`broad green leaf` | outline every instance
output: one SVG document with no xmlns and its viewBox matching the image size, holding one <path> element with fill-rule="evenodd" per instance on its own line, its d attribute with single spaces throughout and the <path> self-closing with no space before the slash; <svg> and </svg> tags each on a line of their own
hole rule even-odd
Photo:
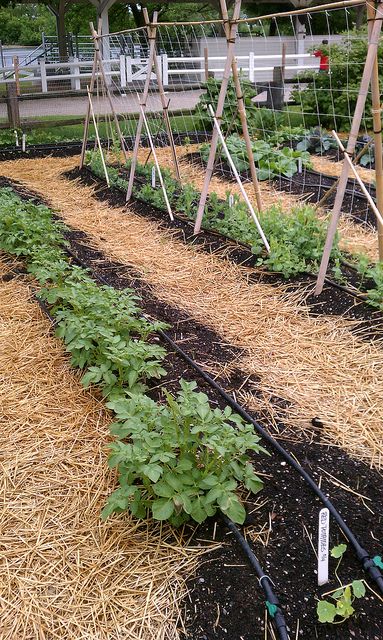
<svg viewBox="0 0 383 640">
<path fill-rule="evenodd" d="M 337 612 L 335 605 L 325 600 L 322 600 L 317 603 L 317 614 L 319 622 L 324 623 L 333 623 Z"/>
<path fill-rule="evenodd" d="M 366 592 L 365 586 L 363 580 L 354 580 L 351 585 L 353 593 L 356 598 L 360 598 L 364 596 Z"/>
<path fill-rule="evenodd" d="M 174 511 L 174 505 L 172 500 L 161 498 L 162 499 L 155 500 L 152 504 L 152 511 L 154 519 L 159 520 L 166 520 L 170 518 Z"/>
<path fill-rule="evenodd" d="M 347 549 L 347 545 L 345 544 L 339 544 L 339 545 L 332 548 L 330 552 L 331 556 L 338 559 L 339 558 L 344 554 Z"/>
</svg>

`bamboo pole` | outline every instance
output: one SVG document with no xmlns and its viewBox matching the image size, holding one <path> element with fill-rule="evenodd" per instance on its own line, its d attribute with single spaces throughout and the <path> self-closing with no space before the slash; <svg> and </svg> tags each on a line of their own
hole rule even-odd
<svg viewBox="0 0 383 640">
<path fill-rule="evenodd" d="M 383 158 L 382 135 L 382 124 L 381 122 L 382 112 L 380 100 L 380 90 L 379 75 L 378 58 L 376 54 L 374 62 L 371 80 L 372 108 L 374 139 L 375 151 L 375 170 L 376 198 L 377 206 L 380 212 L 383 213 Z M 379 260 L 383 262 L 383 227 L 381 222 L 378 222 L 378 240 Z M 369 27 L 369 32 L 371 32 L 371 24 L 375 17 L 376 12 L 373 4 L 366 0 L 368 21 Z"/>
<path fill-rule="evenodd" d="M 315 204 L 314 208 L 317 209 L 323 205 L 337 188 L 340 179 L 339 177 L 333 184 L 325 193 L 321 199 Z M 371 140 L 369 140 L 358 153 L 353 160 L 353 164 L 356 165 L 361 158 L 366 152 L 371 144 Z"/>
<path fill-rule="evenodd" d="M 255 223 L 262 240 L 268 253 L 270 253 L 270 248 L 269 244 L 258 219 L 255 213 L 252 205 L 244 188 L 241 180 L 230 153 L 227 147 L 226 142 L 217 119 L 214 114 L 213 107 L 209 103 L 209 110 L 212 116 L 215 126 L 217 130 L 220 141 L 225 152 L 227 158 L 235 177 L 243 197 L 246 203 L 250 213 Z"/>
<path fill-rule="evenodd" d="M 89 126 L 91 114 L 91 109 L 89 100 L 88 99 L 87 109 L 85 119 L 82 146 L 79 165 L 79 169 L 83 168 L 85 158 L 86 146 L 88 140 Z M 94 88 L 97 69 L 98 61 L 96 53 L 96 41 L 94 41 L 94 47 L 95 47 L 93 60 L 92 73 L 90 81 L 89 91 L 92 96 Z M 98 22 L 98 34 L 101 34 L 102 23 L 100 18 Z"/>
<path fill-rule="evenodd" d="M 219 137 L 217 128 L 214 126 L 212 136 L 209 155 L 206 169 L 203 187 L 201 193 L 194 229 L 194 235 L 200 232 L 203 215 L 208 193 L 209 186 L 213 172 L 218 141 Z M 217 103 L 215 114 L 216 120 L 220 121 L 222 117 L 225 99 L 228 87 L 234 54 L 235 41 L 237 29 L 233 21 L 230 25 L 230 36 L 228 40 L 227 54 L 224 71 Z M 235 0 L 233 19 L 235 20 L 240 16 L 241 0 Z"/>
<path fill-rule="evenodd" d="M 148 26 L 148 31 L 149 37 L 154 37 L 154 57 L 153 59 L 155 72 L 164 118 L 172 155 L 172 159 L 174 166 L 175 174 L 177 181 L 181 181 L 181 176 L 176 151 L 168 110 L 170 101 L 166 99 L 161 74 L 158 63 L 155 39 L 156 41 L 156 30 L 152 29 Z M 146 8 L 142 8 L 145 21 L 149 26 L 149 16 Z M 150 35 L 152 31 L 152 35 Z"/>
<path fill-rule="evenodd" d="M 91 115 L 93 123 L 95 130 L 96 138 L 98 145 L 100 153 L 106 180 L 108 187 L 110 187 L 110 183 L 107 169 L 101 145 L 97 124 L 93 107 L 91 94 L 90 91 L 89 86 L 87 86 L 87 90 L 90 108 Z"/>
<path fill-rule="evenodd" d="M 155 52 L 155 36 L 156 34 L 155 27 L 157 20 L 158 12 L 154 12 L 153 17 L 153 25 L 151 25 L 149 32 L 149 26 L 147 29 L 149 40 L 149 49 L 147 74 L 145 80 L 142 97 L 142 102 L 139 102 L 140 113 L 136 131 L 135 140 L 132 155 L 127 192 L 126 197 L 126 201 L 130 200 L 132 193 L 139 146 L 143 124 L 144 123 L 143 114 L 146 109 L 151 74 Z"/>
<path fill-rule="evenodd" d="M 124 138 L 122 134 L 120 126 L 116 112 L 114 107 L 112 98 L 108 84 L 103 64 L 103 60 L 100 51 L 99 43 L 97 37 L 97 32 L 95 31 L 93 23 L 91 21 L 90 25 L 91 31 L 94 41 L 95 48 L 95 52 L 98 62 L 99 67 L 110 108 L 112 113 L 117 132 L 120 142 L 122 151 L 126 160 L 128 157 Z"/>
<path fill-rule="evenodd" d="M 344 154 L 345 160 L 355 177 L 357 181 L 368 201 L 371 208 L 374 212 L 376 216 L 378 224 L 383 225 L 383 218 L 373 199 L 371 195 L 366 188 L 356 169 L 346 151 L 335 131 L 332 131 L 332 134 L 337 142 L 338 146 Z"/>
<path fill-rule="evenodd" d="M 368 50 L 353 119 L 349 138 L 346 151 L 347 155 L 353 155 L 367 96 L 369 84 L 371 79 L 374 62 L 377 52 L 382 25 L 383 14 L 381 10 L 381 0 L 379 2 L 368 46 Z M 325 277 L 336 231 L 349 173 L 349 167 L 348 162 L 344 161 L 328 231 L 316 285 L 315 290 L 315 295 L 319 295 L 322 291 Z"/>
<path fill-rule="evenodd" d="M 171 208 L 169 200 L 167 195 L 166 188 L 164 183 L 160 166 L 156 153 L 149 127 L 143 107 L 140 101 L 138 93 L 137 98 L 139 103 L 140 111 L 142 114 L 143 122 L 146 129 L 151 149 L 154 159 L 159 177 L 160 182 L 164 196 L 170 219 L 174 223 L 174 217 Z"/>
<path fill-rule="evenodd" d="M 232 71 L 238 106 L 238 111 L 241 123 L 244 138 L 246 145 L 247 154 L 249 162 L 252 181 L 256 199 L 258 212 L 262 210 L 262 202 L 260 189 L 258 181 L 253 152 L 251 141 L 249 133 L 243 94 L 239 76 L 237 62 L 234 56 L 233 58 L 232 63 Z M 229 19 L 226 0 L 220 0 L 221 11 L 225 24 L 225 30 L 227 41 L 230 39 L 230 32 Z"/>
</svg>

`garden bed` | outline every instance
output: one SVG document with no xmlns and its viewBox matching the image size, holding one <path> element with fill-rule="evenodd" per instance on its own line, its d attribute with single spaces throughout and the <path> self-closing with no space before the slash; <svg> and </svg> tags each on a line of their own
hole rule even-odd
<svg viewBox="0 0 383 640">
<path fill-rule="evenodd" d="M 265 474 L 265 488 L 260 496 L 262 501 L 248 502 L 249 510 L 256 509 L 253 514 L 253 527 L 248 529 L 248 535 L 256 540 L 257 553 L 274 581 L 293 635 L 299 622 L 302 637 L 333 638 L 345 639 L 355 635 L 366 640 L 379 638 L 381 607 L 369 591 L 364 599 L 359 601 L 357 614 L 344 625 L 329 628 L 317 623 L 315 617 L 315 556 L 307 536 L 312 535 L 315 546 L 318 503 L 290 469 L 274 455 L 268 459 L 261 455 L 256 458 L 257 469 Z M 224 551 L 214 552 L 207 563 L 201 565 L 196 577 L 191 583 L 193 590 L 187 616 L 189 623 L 188 637 L 194 640 L 232 638 L 263 638 L 264 605 L 262 596 L 254 597 L 255 592 L 260 593 L 256 579 L 249 571 L 241 554 L 228 542 L 230 538 L 222 527 L 210 523 L 197 529 L 196 539 L 222 539 L 225 543 Z M 370 508 L 379 503 L 381 476 L 363 464 L 354 461 L 334 447 L 325 447 L 319 444 L 322 429 L 317 420 L 311 441 L 304 443 L 289 443 L 289 448 L 318 480 L 321 475 L 324 487 L 342 506 L 341 511 L 358 535 L 365 540 L 366 531 L 372 531 L 370 543 L 372 552 L 376 547 L 375 538 L 382 537 L 381 524 L 366 506 L 366 501 Z M 188 338 L 195 330 L 195 322 L 189 317 L 178 317 L 175 311 L 153 296 L 137 273 L 126 265 L 113 262 L 92 246 L 94 240 L 72 228 L 68 235 L 72 251 L 85 261 L 96 275 L 101 275 L 116 287 L 134 286 L 145 295 L 142 302 L 145 310 L 178 322 L 175 336 L 188 346 Z M 206 340 L 197 331 L 193 355 L 200 361 L 211 361 L 211 342 L 219 344 L 213 358 L 221 365 L 228 364 L 237 353 L 222 347 L 222 340 L 212 335 L 210 330 Z M 348 551 L 340 571 L 345 582 L 360 576 L 360 569 L 351 553 Z M 349 491 L 350 477 L 355 483 L 353 490 L 370 498 L 371 502 Z M 244 373 L 237 372 L 238 379 L 231 383 L 238 389 L 244 381 Z M 332 544 L 342 540 L 335 527 L 332 531 Z M 339 486 L 341 480 L 345 483 L 346 489 Z M 219 400 L 209 393 L 213 402 Z M 180 371 L 175 368 L 174 373 L 179 376 Z"/>
<path fill-rule="evenodd" d="M 329 281 L 320 296 L 314 296 L 312 291 L 315 281 L 314 275 L 309 274 L 296 276 L 287 280 L 279 274 L 269 272 L 265 269 L 259 268 L 255 269 L 256 258 L 247 245 L 235 242 L 217 232 L 205 229 L 201 234 L 195 236 L 193 232 L 193 223 L 180 216 L 176 216 L 175 222 L 171 222 L 167 213 L 144 202 L 132 199 L 129 205 L 136 214 L 159 222 L 165 228 L 172 229 L 182 241 L 196 245 L 203 251 L 212 252 L 219 252 L 234 263 L 249 268 L 249 272 L 243 271 L 243 277 L 249 282 L 263 282 L 277 285 L 287 285 L 288 290 L 294 290 L 298 288 L 306 292 L 302 297 L 302 302 L 309 310 L 312 315 L 341 315 L 359 322 L 351 326 L 351 330 L 370 339 L 382 338 L 383 318 L 381 312 L 375 311 L 366 303 L 341 288 L 331 285 Z M 115 188 L 108 188 L 104 180 L 97 177 L 87 167 L 82 170 L 74 169 L 65 174 L 71 179 L 80 179 L 85 184 L 97 187 L 95 191 L 95 197 L 115 207 L 125 206 L 125 193 Z M 359 282 L 359 276 L 351 269 L 343 265 L 344 276 L 347 283 L 357 289 Z"/>
</svg>

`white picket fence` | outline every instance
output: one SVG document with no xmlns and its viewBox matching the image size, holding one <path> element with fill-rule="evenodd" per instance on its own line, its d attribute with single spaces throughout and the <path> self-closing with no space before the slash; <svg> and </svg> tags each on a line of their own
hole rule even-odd
<svg viewBox="0 0 383 640">
<path fill-rule="evenodd" d="M 14 82 L 17 74 L 17 80 L 20 84 L 20 93 L 24 93 L 22 84 L 39 85 L 43 94 L 52 91 L 60 91 L 60 82 L 63 90 L 68 90 L 68 83 L 72 91 L 79 91 L 85 88 L 92 75 L 92 62 L 74 59 L 70 62 L 60 63 L 47 63 L 42 59 L 39 63 L 34 65 L 18 66 L 16 73 L 8 67 L 0 67 L 0 82 Z M 208 67 L 204 57 L 172 57 L 164 54 L 157 57 L 164 86 L 201 83 L 205 80 L 207 71 L 217 77 L 222 77 L 226 56 L 212 56 L 208 58 Z M 114 82 L 121 89 L 133 88 L 136 83 L 144 80 L 146 76 L 148 63 L 147 59 L 130 57 L 125 55 L 121 55 L 117 58 L 104 60 L 105 73 L 110 82 Z M 248 78 L 252 82 L 256 82 L 258 73 L 264 79 L 266 71 L 272 80 L 273 67 L 282 65 L 282 54 L 259 55 L 249 52 L 249 54 L 237 56 L 238 65 L 244 77 Z M 319 60 L 309 53 L 294 53 L 285 55 L 285 67 L 286 77 L 290 77 L 303 70 L 318 69 Z M 154 73 L 151 78 L 155 79 Z"/>
</svg>

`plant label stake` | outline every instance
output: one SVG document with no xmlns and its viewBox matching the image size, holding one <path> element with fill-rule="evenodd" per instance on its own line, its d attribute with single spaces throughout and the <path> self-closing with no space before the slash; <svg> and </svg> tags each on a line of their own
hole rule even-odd
<svg viewBox="0 0 383 640">
<path fill-rule="evenodd" d="M 156 171 L 155 166 L 152 167 L 151 178 L 151 184 L 152 188 L 155 188 L 156 186 Z"/>
<path fill-rule="evenodd" d="M 26 134 L 22 134 L 22 151 L 25 152 L 26 148 Z"/>
<path fill-rule="evenodd" d="M 234 199 L 233 194 L 230 194 L 229 197 L 228 203 L 230 208 L 232 208 L 234 203 Z"/>
<path fill-rule="evenodd" d="M 19 147 L 19 141 L 18 134 L 17 130 L 14 130 L 15 140 L 15 146 L 18 147 Z"/>
<path fill-rule="evenodd" d="M 301 174 L 302 172 L 302 159 L 300 158 L 298 158 L 298 173 Z"/>
<path fill-rule="evenodd" d="M 329 545 L 329 512 L 328 508 L 322 508 L 319 513 L 318 542 L 318 586 L 325 585 L 328 581 Z"/>
<path fill-rule="evenodd" d="M 213 119 L 216 131 L 225 153 L 229 163 L 248 208 L 257 228 L 261 238 L 268 253 L 270 253 L 270 247 L 262 228 L 256 215 L 253 207 L 244 188 L 237 170 L 226 144 L 226 142 L 221 130 L 219 123 L 215 115 L 211 104 L 209 104 L 208 107 L 210 113 Z"/>
<path fill-rule="evenodd" d="M 161 170 L 153 142 L 150 130 L 144 109 L 140 101 L 139 95 L 137 92 L 137 98 L 143 122 L 144 126 L 145 126 L 149 142 L 152 152 L 156 167 L 163 193 L 169 216 L 172 222 L 174 221 L 174 217 L 171 208 L 163 179 Z"/>
</svg>

